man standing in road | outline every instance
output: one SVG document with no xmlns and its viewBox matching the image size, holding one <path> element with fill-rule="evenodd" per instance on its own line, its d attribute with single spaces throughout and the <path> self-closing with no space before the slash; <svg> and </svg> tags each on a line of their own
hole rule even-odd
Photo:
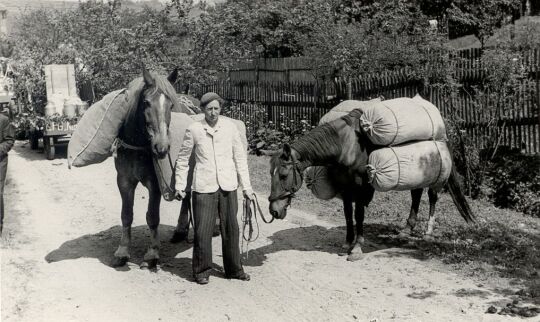
<svg viewBox="0 0 540 322">
<path fill-rule="evenodd" d="M 8 153 L 11 149 L 14 143 L 14 130 L 12 126 L 8 117 L 2 113 L 0 113 L 0 236 L 3 228 L 4 212 L 4 208 L 3 193 L 7 170 L 8 160 Z"/>
<path fill-rule="evenodd" d="M 234 123 L 229 120 L 219 117 L 221 111 L 222 99 L 215 93 L 210 92 L 201 97 L 201 107 L 205 115 L 204 120 L 191 124 L 186 131 L 183 143 L 176 161 L 176 196 L 178 200 L 186 197 L 185 189 L 187 182 L 189 159 L 193 150 L 195 154 L 195 166 L 192 187 L 193 219 L 194 223 L 193 272 L 195 281 L 200 284 L 207 284 L 209 280 L 209 274 L 212 268 L 212 234 L 217 214 L 219 214 L 222 240 L 223 261 L 226 278 L 249 280 L 250 276 L 244 271 L 241 263 L 239 245 L 239 229 L 237 220 L 238 202 L 236 193 L 239 183 L 242 187 L 245 198 L 252 199 L 253 195 L 249 177 L 246 152 L 242 143 L 239 131 Z"/>
</svg>

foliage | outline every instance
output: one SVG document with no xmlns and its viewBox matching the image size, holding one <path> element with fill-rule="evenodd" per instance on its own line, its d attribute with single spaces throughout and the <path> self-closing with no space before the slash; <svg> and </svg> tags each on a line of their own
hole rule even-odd
<svg viewBox="0 0 540 322">
<path fill-rule="evenodd" d="M 507 25 L 495 32 L 493 37 L 492 37 L 487 41 L 488 45 L 501 46 L 507 45 L 514 50 L 530 50 L 540 47 L 540 20 L 536 17 L 525 17 L 512 24 Z"/>
<path fill-rule="evenodd" d="M 250 148 L 253 153 L 258 154 L 265 150 L 277 150 L 285 143 L 292 142 L 308 132 L 313 127 L 308 122 L 306 117 L 303 117 L 297 126 L 295 120 L 282 113 L 279 115 L 279 119 L 276 123 L 267 120 L 267 112 L 265 107 L 257 104 L 239 104 L 234 102 L 224 110 L 224 115 L 245 121 L 248 143 Z M 249 117 L 243 112 L 247 107 L 250 110 Z"/>
<path fill-rule="evenodd" d="M 488 171 L 490 179 L 488 184 L 492 190 L 491 196 L 496 206 L 507 208 L 513 208 L 524 213 L 535 216 L 540 217 L 540 156 L 537 155 L 527 156 L 514 151 L 505 151 L 506 153 L 492 162 L 492 165 Z"/>
<path fill-rule="evenodd" d="M 182 36 L 183 29 L 177 28 L 180 22 L 173 18 L 170 11 L 147 8 L 143 11 L 123 9 L 119 1 L 106 3 L 99 1 L 82 2 L 73 10 L 60 11 L 45 8 L 24 12 L 16 19 L 12 40 L 16 44 L 14 57 L 17 74 L 15 87 L 19 97 L 28 98 L 30 106 L 36 105 L 39 111 L 45 104 L 46 98 L 43 65 L 50 64 L 74 64 L 77 81 L 80 84 L 87 80 L 92 82 L 97 100 L 112 90 L 126 85 L 128 81 L 138 75 L 143 64 L 152 69 L 168 69 L 182 62 L 171 58 L 176 56 L 172 49 L 171 41 L 180 42 L 178 37 L 171 37 L 176 35 Z"/>
<path fill-rule="evenodd" d="M 451 38 L 454 38 L 470 34 L 476 35 L 482 43 L 498 28 L 513 21 L 519 17 L 522 1 L 518 0 L 418 0 L 421 10 L 427 15 L 436 18 L 441 22 L 447 22 L 448 26 L 448 32 Z"/>
</svg>

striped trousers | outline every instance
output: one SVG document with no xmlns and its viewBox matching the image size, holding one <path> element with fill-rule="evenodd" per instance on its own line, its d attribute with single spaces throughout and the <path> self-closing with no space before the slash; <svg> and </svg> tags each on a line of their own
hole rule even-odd
<svg viewBox="0 0 540 322">
<path fill-rule="evenodd" d="M 222 243 L 223 263 L 226 276 L 237 276 L 243 273 L 240 255 L 239 242 L 239 229 L 237 219 L 238 203 L 236 191 L 224 191 L 220 189 L 213 193 L 204 193 L 192 192 L 194 235 L 193 257 L 192 261 L 194 277 L 208 277 L 212 267 L 212 235 L 216 219 L 216 215 L 219 215 Z"/>
<path fill-rule="evenodd" d="M 0 235 L 1 235 L 3 227 L 4 215 L 4 200 L 3 198 L 4 186 L 6 178 L 8 162 L 8 158 L 7 156 L 3 158 L 5 159 L 0 160 Z"/>
</svg>

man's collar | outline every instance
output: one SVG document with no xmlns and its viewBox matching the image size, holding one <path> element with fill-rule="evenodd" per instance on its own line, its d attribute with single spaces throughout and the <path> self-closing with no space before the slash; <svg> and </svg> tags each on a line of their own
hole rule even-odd
<svg viewBox="0 0 540 322">
<path fill-rule="evenodd" d="M 215 132 L 221 128 L 221 117 L 218 117 L 218 121 L 217 121 L 215 126 L 213 127 L 207 123 L 206 118 L 203 118 L 203 127 L 206 131 L 210 133 L 214 133 Z"/>
</svg>

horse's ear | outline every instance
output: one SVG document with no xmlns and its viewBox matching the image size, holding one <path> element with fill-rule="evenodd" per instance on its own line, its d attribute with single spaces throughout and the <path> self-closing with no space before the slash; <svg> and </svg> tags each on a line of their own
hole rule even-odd
<svg viewBox="0 0 540 322">
<path fill-rule="evenodd" d="M 155 81 L 153 77 L 149 71 L 144 67 L 143 68 L 143 77 L 144 81 L 147 86 L 153 86 L 155 83 Z"/>
<path fill-rule="evenodd" d="M 178 77 L 178 70 L 177 68 L 173 68 L 175 69 L 169 74 L 167 78 L 170 83 L 174 85 L 175 84 Z"/>
<path fill-rule="evenodd" d="M 289 144 L 287 143 L 285 143 L 283 147 L 282 158 L 286 160 L 290 159 L 291 155 L 291 148 Z"/>
<path fill-rule="evenodd" d="M 356 132 L 361 133 L 362 131 L 362 123 L 361 118 L 364 112 L 360 109 L 355 109 L 349 113 L 348 116 L 351 117 L 347 120 L 345 120 L 347 124 L 353 128 Z"/>
</svg>

